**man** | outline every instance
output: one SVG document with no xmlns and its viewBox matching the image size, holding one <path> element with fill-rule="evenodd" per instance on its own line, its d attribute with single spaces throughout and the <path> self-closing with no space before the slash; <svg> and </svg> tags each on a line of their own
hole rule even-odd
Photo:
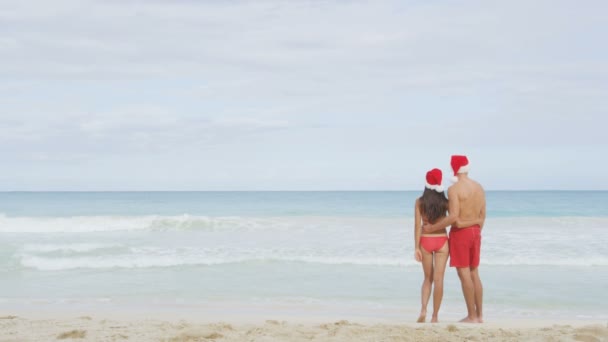
<svg viewBox="0 0 608 342">
<path fill-rule="evenodd" d="M 457 228 L 453 226 L 450 230 L 449 239 L 450 267 L 456 267 L 461 283 L 468 314 L 461 322 L 474 323 L 483 323 L 483 289 L 478 270 L 480 258 L 481 234 L 485 220 L 486 210 L 485 192 L 481 185 L 468 177 L 469 163 L 466 156 L 454 155 L 451 159 L 451 164 L 454 174 L 453 180 L 455 183 L 448 190 L 449 212 L 448 216 L 432 225 L 428 224 L 423 226 L 423 232 L 430 233 L 445 228 L 458 220 L 479 223 L 469 227 Z"/>
</svg>

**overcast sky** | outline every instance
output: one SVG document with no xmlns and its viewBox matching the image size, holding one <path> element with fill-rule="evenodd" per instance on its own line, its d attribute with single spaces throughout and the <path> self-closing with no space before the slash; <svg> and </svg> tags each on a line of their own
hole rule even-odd
<svg viewBox="0 0 608 342">
<path fill-rule="evenodd" d="M 422 189 L 426 170 L 437 166 L 448 173 L 450 154 L 467 154 L 472 162 L 471 175 L 490 189 L 608 189 L 608 137 L 608 46 L 607 1 L 337 1 L 190 1 L 184 0 L 0 1 L 0 190 L 225 190 Z"/>
</svg>

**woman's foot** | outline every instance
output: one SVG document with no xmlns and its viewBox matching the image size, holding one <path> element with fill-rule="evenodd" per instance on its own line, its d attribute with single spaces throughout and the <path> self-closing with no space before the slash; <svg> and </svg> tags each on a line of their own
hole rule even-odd
<svg viewBox="0 0 608 342">
<path fill-rule="evenodd" d="M 431 320 L 431 323 L 438 323 L 438 318 L 437 316 L 433 316 Z"/>
<path fill-rule="evenodd" d="M 421 312 L 418 319 L 417 318 L 417 323 L 424 323 L 426 319 L 426 311 L 421 311 Z"/>
</svg>

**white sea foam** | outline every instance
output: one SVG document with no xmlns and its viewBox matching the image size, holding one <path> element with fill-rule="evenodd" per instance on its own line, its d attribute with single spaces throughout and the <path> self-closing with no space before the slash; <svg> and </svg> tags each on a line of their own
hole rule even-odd
<svg viewBox="0 0 608 342">
<path fill-rule="evenodd" d="M 206 230 L 210 231 L 217 230 L 228 231 L 264 229 L 268 227 L 278 229 L 289 229 L 288 221 L 260 218 L 220 217 L 194 216 L 185 214 L 176 216 L 160 216 L 156 215 L 142 216 L 86 216 L 64 217 L 9 217 L 0 214 L 0 232 L 9 233 L 75 233 L 98 232 L 131 231 L 152 230 L 156 231 L 177 230 Z"/>
<path fill-rule="evenodd" d="M 344 229 L 345 234 L 352 229 L 374 229 L 397 228 L 409 233 L 413 225 L 413 219 L 408 217 L 396 218 L 308 216 L 260 217 L 223 217 L 197 216 L 188 214 L 172 216 L 149 215 L 141 216 L 84 216 L 62 217 L 14 217 L 0 214 L 0 233 L 77 233 L 100 232 L 135 231 L 149 230 L 154 231 L 247 231 L 270 230 L 294 231 L 318 228 Z M 608 217 L 501 217 L 497 218 L 488 218 L 486 231 L 494 231 L 531 234 L 544 234 L 566 229 L 570 235 L 585 234 L 589 229 L 608 228 Z"/>
<path fill-rule="evenodd" d="M 337 257 L 292 256 L 284 257 L 240 257 L 236 256 L 227 258 L 213 257 L 202 259 L 194 257 L 174 256 L 119 256 L 104 258 L 89 257 L 67 258 L 50 258 L 27 256 L 20 259 L 23 267 L 46 271 L 68 270 L 75 269 L 100 269 L 123 268 L 144 268 L 190 266 L 208 266 L 262 262 L 296 262 L 333 265 L 391 266 L 410 266 L 415 265 L 415 261 L 410 261 L 403 259 L 373 258 Z"/>
<path fill-rule="evenodd" d="M 22 247 L 22 251 L 26 253 L 39 253 L 62 252 L 72 252 L 79 253 L 99 251 L 99 250 L 117 248 L 122 246 L 119 244 L 93 243 L 74 243 L 72 244 L 26 244 Z"/>
<path fill-rule="evenodd" d="M 18 254 L 20 266 L 40 270 L 98 269 L 119 268 L 144 268 L 190 266 L 196 265 L 207 266 L 267 262 L 290 262 L 329 265 L 345 265 L 407 267 L 420 265 L 413 258 L 405 255 L 376 255 L 370 252 L 338 251 L 319 250 L 315 252 L 298 249 L 223 249 L 219 248 L 203 249 L 186 248 L 170 249 L 149 247 L 145 248 L 130 248 L 130 253 L 99 255 L 81 255 L 53 257 L 30 252 Z M 604 256 L 571 258 L 566 256 L 540 259 L 517 257 L 507 258 L 490 256 L 483 259 L 482 266 L 514 265 L 547 266 L 608 266 L 608 257 Z"/>
<path fill-rule="evenodd" d="M 294 256 L 289 257 L 247 258 L 241 257 L 200 259 L 171 256 L 142 257 L 122 256 L 103 258 L 88 257 L 68 258 L 48 258 L 29 256 L 21 258 L 21 266 L 44 271 L 50 271 L 80 269 L 142 268 L 190 266 L 209 266 L 263 262 L 296 262 L 329 265 L 387 266 L 418 266 L 415 261 L 403 258 L 398 259 L 380 258 L 334 257 Z M 553 260 L 543 262 L 529 261 L 522 262 L 501 260 L 495 261 L 484 261 L 480 267 L 490 266 L 608 266 L 608 258 L 599 258 L 592 260 L 582 259 L 575 259 Z"/>
</svg>

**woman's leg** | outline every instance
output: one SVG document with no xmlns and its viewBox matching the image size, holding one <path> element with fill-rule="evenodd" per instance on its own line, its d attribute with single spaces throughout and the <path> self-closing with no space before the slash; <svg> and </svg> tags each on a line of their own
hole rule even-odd
<svg viewBox="0 0 608 342">
<path fill-rule="evenodd" d="M 433 254 L 428 252 L 423 248 L 421 248 L 422 256 L 422 265 L 424 273 L 424 280 L 422 285 L 421 294 L 421 310 L 420 315 L 417 321 L 420 323 L 425 322 L 426 317 L 426 313 L 428 302 L 430 298 L 431 291 L 433 279 Z"/>
<path fill-rule="evenodd" d="M 438 322 L 438 314 L 440 306 L 442 301 L 443 295 L 443 288 L 444 276 L 447 262 L 449 255 L 449 249 L 447 241 L 442 248 L 434 254 L 434 265 L 433 280 L 434 284 L 433 299 L 433 313 L 431 322 L 434 323 Z"/>
</svg>

